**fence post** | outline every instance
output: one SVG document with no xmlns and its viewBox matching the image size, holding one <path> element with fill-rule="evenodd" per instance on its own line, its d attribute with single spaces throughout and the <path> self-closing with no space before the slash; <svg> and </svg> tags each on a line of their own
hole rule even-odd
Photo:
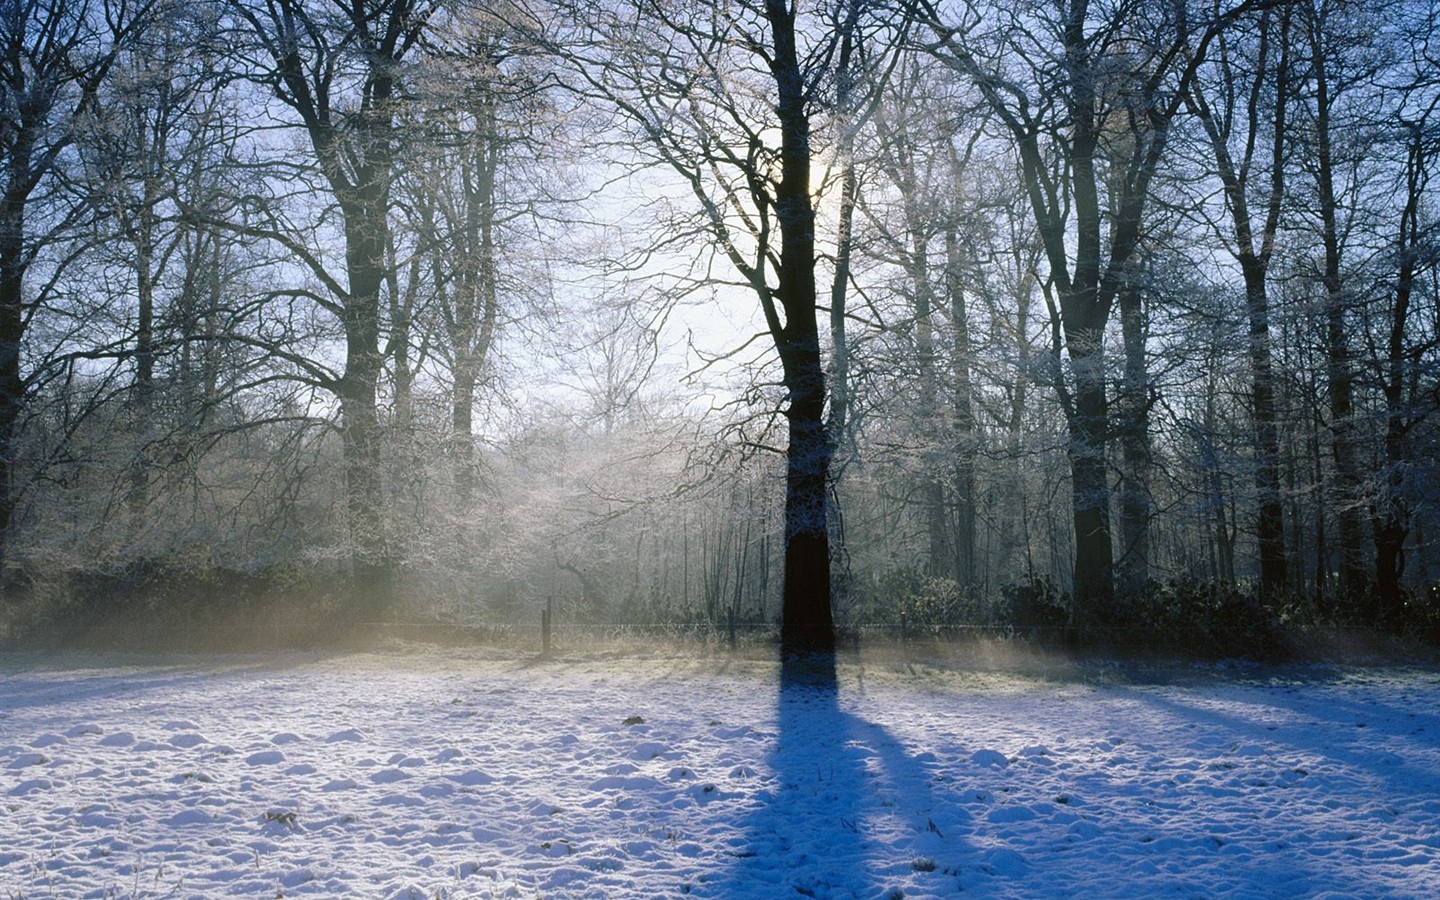
<svg viewBox="0 0 1440 900">
<path fill-rule="evenodd" d="M 551 647 L 551 628 L 553 613 L 553 597 L 547 597 L 547 601 L 545 607 L 542 611 L 541 631 L 542 641 L 542 655 L 549 656 Z"/>
</svg>

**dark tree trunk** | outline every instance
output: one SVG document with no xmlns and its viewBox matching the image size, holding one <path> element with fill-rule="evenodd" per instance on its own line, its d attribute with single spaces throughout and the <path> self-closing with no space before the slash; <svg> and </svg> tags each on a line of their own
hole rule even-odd
<svg viewBox="0 0 1440 900">
<path fill-rule="evenodd" d="M 149 441 L 153 411 L 155 359 L 154 314 L 154 274 L 152 270 L 155 245 L 155 205 L 158 201 L 155 180 L 147 176 L 134 227 L 137 321 L 135 353 L 136 369 L 131 417 L 133 434 L 137 442 L 131 464 L 128 500 L 133 519 L 132 526 L 140 529 L 149 501 L 151 472 L 153 464 Z"/>
<path fill-rule="evenodd" d="M 1256 439 L 1256 484 L 1258 496 L 1257 536 L 1261 570 L 1260 588 L 1262 599 L 1277 600 L 1288 591 L 1288 583 L 1283 504 L 1280 487 L 1281 471 L 1279 436 L 1269 333 L 1269 312 L 1264 271 L 1255 272 L 1241 263 L 1245 272 L 1249 351 L 1251 374 L 1251 399 Z"/>
<path fill-rule="evenodd" d="M 457 500 L 466 507 L 474 498 L 479 482 L 473 426 L 474 398 L 478 380 L 473 365 L 456 365 L 453 375 L 451 406 L 451 437 L 454 455 L 454 475 Z"/>
<path fill-rule="evenodd" d="M 829 418 L 827 426 L 833 441 L 841 448 L 850 448 L 850 370 L 849 347 L 845 324 L 853 247 L 853 221 L 859 195 L 859 181 L 853 156 L 854 125 L 846 121 L 842 126 L 837 152 L 841 169 L 835 266 L 830 296 L 829 328 L 831 340 Z M 847 69 L 848 53 L 840 67 L 842 90 L 838 101 L 845 112 L 851 112 Z"/>
<path fill-rule="evenodd" d="M 1287 6 L 1276 21 L 1268 9 L 1259 18 L 1256 63 L 1246 102 L 1240 99 L 1246 86 L 1235 82 L 1229 66 L 1222 63 L 1223 83 L 1218 95 L 1223 99 L 1223 122 L 1218 120 L 1205 96 L 1197 89 L 1190 98 L 1190 106 L 1199 116 L 1211 144 L 1229 210 L 1233 234 L 1233 252 L 1241 269 L 1245 286 L 1252 411 L 1255 435 L 1257 511 L 1257 542 L 1260 561 L 1260 591 L 1262 599 L 1276 600 L 1288 591 L 1287 554 L 1284 509 L 1281 492 L 1281 460 L 1270 332 L 1270 308 L 1267 293 L 1268 270 L 1279 226 L 1285 183 L 1288 109 L 1290 96 L 1290 10 Z M 1251 213 L 1249 180 L 1259 131 L 1262 93 L 1272 76 L 1269 58 L 1277 44 L 1280 56 L 1273 68 L 1273 115 L 1267 125 L 1270 153 L 1265 215 L 1256 232 Z M 1226 137 L 1239 121 L 1246 124 L 1244 148 L 1237 164 Z"/>
<path fill-rule="evenodd" d="M 1126 596 L 1136 597 L 1150 579 L 1151 534 L 1150 527 L 1154 507 L 1150 485 L 1152 455 L 1150 435 L 1150 389 L 1146 359 L 1143 297 L 1138 285 L 1132 283 L 1124 286 L 1119 293 L 1119 302 L 1125 360 L 1124 371 L 1118 403 L 1117 427 L 1121 450 L 1122 468 L 1118 487 L 1122 550 L 1118 566 L 1118 586 Z"/>
<path fill-rule="evenodd" d="M 1104 375 L 1103 355 L 1097 335 L 1079 341 L 1073 336 L 1068 339 L 1074 387 L 1074 414 L 1068 418 L 1069 440 L 1067 450 L 1071 471 L 1073 521 L 1076 552 L 1074 564 L 1074 593 L 1082 615 L 1108 617 L 1114 590 L 1113 561 L 1106 441 L 1109 417 Z"/>
<path fill-rule="evenodd" d="M 27 387 L 21 372 L 21 350 L 25 324 L 22 292 L 24 268 L 24 228 L 25 196 L 19 196 L 12 190 L 7 190 L 0 213 L 0 583 L 3 583 L 3 567 L 8 561 L 7 553 L 15 505 L 14 474 L 17 452 L 16 440 Z"/>
<path fill-rule="evenodd" d="M 918 379 L 918 421 L 921 431 L 917 436 L 922 447 L 919 469 L 928 543 L 928 575 L 939 578 L 957 578 L 950 546 L 950 527 L 946 493 L 948 447 L 942 449 L 935 441 L 944 441 L 945 433 L 934 428 L 939 408 L 939 386 L 929 256 L 926 235 L 927 226 L 916 207 L 918 198 L 907 196 L 907 216 L 912 244 L 909 260 L 912 289 L 914 293 L 914 325 L 915 357 Z"/>
<path fill-rule="evenodd" d="M 296 3 L 288 2 L 262 9 L 232 0 L 231 9 L 250 21 L 274 64 L 269 84 L 297 116 L 308 137 L 314 157 L 335 198 L 341 216 L 345 247 L 346 287 L 336 289 L 338 314 L 345 339 L 344 373 L 331 385 L 341 404 L 341 423 L 352 567 L 357 604 L 368 614 L 380 615 L 391 600 L 391 563 L 385 531 L 381 428 L 376 403 L 385 354 L 380 343 L 381 295 L 389 264 L 391 189 L 397 145 L 394 102 L 398 64 L 428 25 L 412 0 L 377 0 L 344 6 L 336 17 L 323 19 Z M 358 107 L 341 122 L 335 102 L 341 88 L 334 75 L 342 60 L 338 47 L 354 45 L 359 49 Z M 310 36 L 297 42 L 296 31 Z"/>
<path fill-rule="evenodd" d="M 1362 603 L 1369 589 L 1364 548 L 1362 479 L 1354 407 L 1354 376 L 1347 321 L 1348 299 L 1341 273 L 1341 237 L 1330 126 L 1331 96 L 1319 23 L 1312 23 L 1312 58 L 1316 92 L 1315 148 L 1317 185 L 1324 260 L 1322 279 L 1326 294 L 1326 328 L 1325 335 L 1328 408 L 1335 476 L 1334 492 L 1340 551 L 1340 588 L 1345 604 Z"/>
<path fill-rule="evenodd" d="M 346 212 L 346 256 L 350 290 L 343 310 L 346 350 L 344 374 L 337 389 L 341 405 L 345 479 L 354 584 L 358 604 L 368 613 L 380 617 L 391 599 L 391 565 L 385 531 L 382 436 L 377 404 L 378 385 L 384 362 L 380 344 L 380 293 L 386 265 L 388 198 L 388 171 L 371 175 L 372 182 L 362 185 L 340 204 Z"/>
<path fill-rule="evenodd" d="M 946 289 L 948 294 L 953 335 L 951 366 L 953 385 L 952 485 L 954 510 L 953 551 L 954 577 L 961 588 L 976 585 L 976 535 L 975 458 L 976 448 L 973 382 L 971 375 L 971 345 L 966 298 L 961 276 L 962 264 L 959 236 L 954 225 L 946 230 Z"/>
<path fill-rule="evenodd" d="M 786 456 L 785 563 L 781 633 L 782 657 L 791 660 L 809 656 L 833 657 L 835 643 L 831 595 L 830 558 L 827 499 L 834 444 L 825 422 L 825 373 L 820 351 L 817 317 L 815 266 L 815 214 L 810 189 L 812 147 L 804 80 L 793 11 L 781 0 L 766 0 L 766 10 L 774 41 L 771 71 L 778 89 L 777 113 L 781 139 L 781 179 L 775 193 L 776 216 L 781 236 L 780 264 L 774 298 L 785 314 L 783 324 L 771 319 L 788 395 L 786 412 L 789 442 Z"/>
<path fill-rule="evenodd" d="M 1421 404 L 1413 402 L 1419 392 L 1422 348 L 1408 346 L 1412 297 L 1424 236 L 1420 214 L 1421 199 L 1428 185 L 1430 152 L 1424 140 L 1424 122 L 1407 123 L 1410 133 L 1406 163 L 1407 199 L 1401 213 L 1397 239 L 1399 261 L 1382 384 L 1386 413 L 1386 424 L 1384 444 L 1385 466 L 1381 487 L 1371 507 L 1371 523 L 1376 563 L 1376 613 L 1381 621 L 1395 624 L 1403 619 L 1405 601 L 1402 581 L 1406 567 L 1405 543 L 1410 533 L 1414 501 L 1406 484 L 1406 473 L 1412 462 L 1406 437 L 1415 420 L 1425 414 Z"/>
</svg>

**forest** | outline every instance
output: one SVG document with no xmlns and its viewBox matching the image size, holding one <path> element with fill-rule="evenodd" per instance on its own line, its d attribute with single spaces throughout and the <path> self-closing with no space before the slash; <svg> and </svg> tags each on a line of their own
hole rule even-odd
<svg viewBox="0 0 1440 900">
<path fill-rule="evenodd" d="M 338 621 L 502 629 L 548 621 L 608 628 L 739 628 L 793 650 L 828 649 L 840 634 L 1063 633 L 1073 638 L 1264 654 L 1284 628 L 1358 627 L 1440 637 L 1440 193 L 1440 8 L 1431 0 L 216 0 L 2 0 L 0 31 L 0 640 L 142 622 L 227 628 L 265 620 L 328 631 Z"/>
</svg>

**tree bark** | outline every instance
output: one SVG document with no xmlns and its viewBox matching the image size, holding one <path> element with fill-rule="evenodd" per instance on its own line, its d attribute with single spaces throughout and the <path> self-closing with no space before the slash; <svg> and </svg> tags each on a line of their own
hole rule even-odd
<svg viewBox="0 0 1440 900">
<path fill-rule="evenodd" d="M 966 296 L 961 275 L 963 263 L 957 226 L 953 223 L 945 231 L 946 262 L 945 273 L 953 340 L 951 351 L 952 399 L 951 487 L 954 509 L 953 552 L 953 569 L 956 582 L 963 588 L 974 586 L 978 580 L 976 568 L 976 525 L 977 521 L 975 459 L 977 441 L 971 361 L 972 352 Z"/>
<path fill-rule="evenodd" d="M 1331 132 L 1332 95 L 1323 36 L 1324 20 L 1311 21 L 1311 44 L 1316 110 L 1315 129 L 1316 177 L 1324 259 L 1321 280 L 1325 290 L 1325 337 L 1328 411 L 1335 473 L 1334 495 L 1340 548 L 1340 590 L 1346 603 L 1361 603 L 1369 589 L 1364 550 L 1362 479 L 1354 407 L 1354 375 L 1347 320 L 1349 300 L 1341 272 L 1342 251 Z"/>
<path fill-rule="evenodd" d="M 1270 327 L 1270 306 L 1267 291 L 1268 271 L 1279 227 L 1285 189 L 1287 126 L 1290 94 L 1290 9 L 1286 7 L 1276 22 L 1267 8 L 1258 21 L 1256 63 L 1245 101 L 1244 149 L 1237 163 L 1227 140 L 1241 117 L 1238 101 L 1243 86 L 1232 76 L 1229 60 L 1222 61 L 1223 122 L 1218 120 L 1206 98 L 1197 86 L 1188 101 L 1200 119 L 1213 152 L 1231 220 L 1233 252 L 1240 267 L 1245 286 L 1251 407 L 1255 435 L 1257 511 L 1257 546 L 1260 563 L 1260 593 L 1263 600 L 1277 600 L 1289 590 L 1284 508 L 1281 491 L 1281 460 Z M 1268 128 L 1270 155 L 1265 213 L 1257 234 L 1250 207 L 1250 175 L 1260 127 L 1262 92 L 1270 75 L 1269 59 L 1277 43 L 1280 52 L 1273 71 L 1274 112 Z"/>
<path fill-rule="evenodd" d="M 397 146 L 395 107 L 398 65 L 428 24 L 412 0 L 373 0 L 338 9 L 335 19 L 321 19 L 296 0 L 282 0 L 263 10 L 232 0 L 232 8 L 250 23 L 274 66 L 268 82 L 279 98 L 297 114 L 319 169 L 335 197 L 343 230 L 346 284 L 341 288 L 328 273 L 320 273 L 338 295 L 335 307 L 345 338 L 344 369 L 332 386 L 341 406 L 341 426 L 352 570 L 357 603 L 366 613 L 379 615 L 391 599 L 390 557 L 385 531 L 382 438 L 377 406 L 378 386 L 385 358 L 380 342 L 381 295 L 389 264 L 391 190 Z M 345 62 L 338 47 L 356 46 L 360 61 L 353 109 L 343 109 L 335 68 Z"/>
<path fill-rule="evenodd" d="M 25 400 L 26 386 L 21 367 L 21 351 L 25 328 L 23 299 L 25 206 L 29 190 L 16 190 L 14 170 L 18 162 L 12 156 L 6 192 L 0 208 L 0 582 L 4 578 L 3 567 L 9 560 L 8 554 L 15 503 L 14 471 L 18 452 L 18 428 Z"/>
<path fill-rule="evenodd" d="M 1414 501 L 1407 483 L 1407 472 L 1413 463 L 1407 437 L 1415 421 L 1422 419 L 1429 404 L 1416 404 L 1422 348 L 1410 344 L 1412 294 L 1423 246 L 1423 227 L 1420 213 L 1422 198 L 1429 183 L 1429 155 L 1435 151 L 1428 149 L 1424 139 L 1424 122 L 1406 122 L 1410 137 L 1406 150 L 1406 201 L 1402 209 L 1397 237 L 1398 264 L 1381 385 L 1385 403 L 1384 469 L 1379 490 L 1370 508 L 1371 529 L 1375 551 L 1376 591 L 1376 614 L 1381 622 L 1393 624 L 1403 621 L 1405 602 L 1403 582 L 1407 561 L 1405 545 L 1411 529 Z"/>
<path fill-rule="evenodd" d="M 39 245 L 54 239 L 54 235 L 27 235 L 29 206 L 42 181 L 54 170 L 62 152 L 76 141 L 79 119 L 93 108 L 96 92 L 120 54 L 147 20 L 149 4 L 126 7 L 103 4 L 103 11 L 63 1 L 44 5 L 19 4 L 7 6 L 2 46 L 0 122 L 0 264 L 0 585 L 9 561 L 17 498 L 16 479 L 20 431 L 29 385 L 21 362 L 34 300 L 25 298 L 24 281 Z"/>
<path fill-rule="evenodd" d="M 1119 302 L 1125 363 L 1118 403 L 1117 428 L 1119 434 L 1122 468 L 1118 485 L 1122 548 L 1117 577 L 1122 595 L 1137 597 L 1150 579 L 1151 521 L 1154 506 L 1150 485 L 1152 458 L 1150 434 L 1150 389 L 1146 358 L 1143 297 L 1140 287 L 1132 282 L 1120 288 Z"/>
<path fill-rule="evenodd" d="M 825 421 L 825 373 L 820 351 L 817 317 L 815 265 L 815 212 L 810 191 L 812 148 L 805 84 L 793 13 L 782 0 L 766 0 L 765 8 L 772 35 L 771 71 L 778 90 L 776 108 L 781 140 L 781 177 L 775 193 L 775 209 L 781 236 L 780 265 L 774 299 L 784 311 L 784 322 L 775 338 L 789 400 L 786 410 L 789 442 L 786 455 L 785 562 L 781 632 L 782 657 L 789 659 L 815 655 L 833 656 L 835 644 L 831 592 L 827 498 L 834 443 Z"/>
</svg>

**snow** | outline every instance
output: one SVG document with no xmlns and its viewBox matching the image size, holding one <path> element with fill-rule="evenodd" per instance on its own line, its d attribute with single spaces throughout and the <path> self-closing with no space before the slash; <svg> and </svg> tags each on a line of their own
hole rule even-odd
<svg viewBox="0 0 1440 900">
<path fill-rule="evenodd" d="M 1191 670 L 1138 680 L 1116 666 L 1024 675 L 890 662 L 845 665 L 838 693 L 778 689 L 773 664 L 721 658 L 474 658 L 484 653 L 407 648 L 379 654 L 256 657 L 156 662 L 0 658 L 0 897 L 316 897 L 415 898 L 568 897 L 854 898 L 1025 897 L 1434 897 L 1440 882 L 1440 672 L 1429 668 Z"/>
</svg>

